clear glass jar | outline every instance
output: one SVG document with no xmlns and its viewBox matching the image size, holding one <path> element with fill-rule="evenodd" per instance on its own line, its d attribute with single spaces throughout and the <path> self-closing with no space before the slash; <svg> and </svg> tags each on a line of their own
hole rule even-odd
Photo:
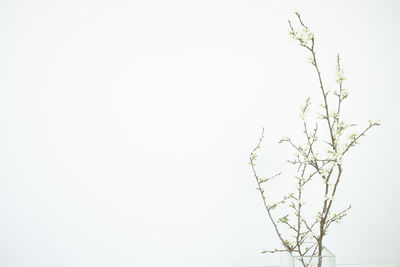
<svg viewBox="0 0 400 267">
<path fill-rule="evenodd" d="M 300 256 L 298 252 L 289 253 L 291 252 L 281 252 L 281 257 L 280 266 L 283 267 L 336 267 L 336 261 L 335 257 L 327 248 L 323 247 L 321 256 L 313 255 L 314 248 L 310 249 L 309 252 L 304 255 Z M 310 245 L 310 247 L 315 247 L 316 245 L 315 243 Z"/>
</svg>

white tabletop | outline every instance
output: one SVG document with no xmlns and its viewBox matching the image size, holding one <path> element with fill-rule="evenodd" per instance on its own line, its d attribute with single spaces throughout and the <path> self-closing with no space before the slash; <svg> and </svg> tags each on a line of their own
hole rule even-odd
<svg viewBox="0 0 400 267">
<path fill-rule="evenodd" d="M 400 264 L 350 264 L 348 265 L 338 264 L 335 266 L 340 267 L 400 267 Z M 280 267 L 278 266 L 260 266 L 253 265 L 249 266 L 245 266 L 248 267 Z"/>
</svg>

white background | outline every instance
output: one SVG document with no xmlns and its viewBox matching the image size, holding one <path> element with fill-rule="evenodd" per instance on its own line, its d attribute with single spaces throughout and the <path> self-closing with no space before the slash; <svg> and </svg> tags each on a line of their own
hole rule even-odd
<svg viewBox="0 0 400 267">
<path fill-rule="evenodd" d="M 257 141 L 262 126 L 266 127 L 266 136 L 259 162 L 261 172 L 265 175 L 288 170 L 285 161 L 292 153 L 276 141 L 283 136 L 297 137 L 302 132 L 298 109 L 307 96 L 312 96 L 317 106 L 320 96 L 316 78 L 305 51 L 289 38 L 287 19 L 296 19 L 292 12 L 299 11 L 316 36 L 316 47 L 326 85 L 334 86 L 336 53 L 341 52 L 350 96 L 343 110 L 348 119 L 365 127 L 368 119 L 383 119 L 383 125 L 371 131 L 345 160 L 343 182 L 337 197 L 337 208 L 353 205 L 350 215 L 329 234 L 326 245 L 337 257 L 337 263 L 400 263 L 398 190 L 400 186 L 399 170 L 399 55 L 400 1 L 249 1 L 244 0 L 162 1 L 76 1 L 2 1 L 0 8 L 0 266 L 232 266 L 277 264 L 280 256 L 259 254 L 262 249 L 271 249 L 280 244 L 267 219 L 248 164 L 249 153 Z M 282 191 L 292 186 L 284 183 Z"/>
</svg>

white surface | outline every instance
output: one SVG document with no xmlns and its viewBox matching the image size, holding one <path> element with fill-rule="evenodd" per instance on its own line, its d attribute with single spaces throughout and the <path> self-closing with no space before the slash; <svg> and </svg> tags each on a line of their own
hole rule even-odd
<svg viewBox="0 0 400 267">
<path fill-rule="evenodd" d="M 335 265 L 338 267 L 399 267 L 400 265 L 400 264 L 352 264 L 348 265 Z M 250 267 L 280 267 L 278 266 L 247 266 Z"/>
<path fill-rule="evenodd" d="M 277 264 L 278 258 L 259 255 L 260 250 L 274 248 L 279 243 L 265 215 L 247 162 L 249 151 L 255 144 L 262 125 L 267 129 L 264 154 L 260 155 L 261 172 L 267 175 L 280 171 L 286 172 L 286 150 L 275 142 L 281 137 L 299 134 L 298 109 L 306 96 L 320 97 L 314 74 L 302 49 L 288 37 L 287 18 L 294 18 L 293 11 L 299 10 L 317 37 L 317 49 L 325 80 L 333 85 L 336 53 L 341 51 L 351 97 L 343 110 L 351 121 L 365 122 L 371 118 L 383 119 L 383 126 L 371 132 L 345 162 L 344 180 L 337 199 L 338 209 L 350 203 L 354 206 L 348 218 L 331 232 L 326 244 L 337 257 L 337 263 L 382 262 L 400 262 L 398 250 L 400 216 L 397 199 L 400 182 L 398 169 L 400 96 L 399 83 L 400 1 L 312 1 L 220 0 L 182 1 L 142 0 L 71 0 L 1 0 L 0 8 L 0 265 L 13 267 L 82 266 L 241 266 L 245 264 Z"/>
</svg>

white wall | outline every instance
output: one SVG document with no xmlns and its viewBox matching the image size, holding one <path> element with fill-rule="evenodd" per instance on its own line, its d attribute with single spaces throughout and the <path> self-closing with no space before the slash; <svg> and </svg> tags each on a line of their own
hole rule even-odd
<svg viewBox="0 0 400 267">
<path fill-rule="evenodd" d="M 400 180 L 397 168 L 399 145 L 399 53 L 400 3 L 396 1 L 248 1 L 244 0 L 162 1 L 44 1 L 3 0 L 0 4 L 0 244 L 0 266 L 234 266 L 278 263 L 278 255 L 260 255 L 259 250 L 272 248 L 279 243 L 266 217 L 248 163 L 248 155 L 258 138 L 261 125 L 267 128 L 267 134 L 260 160 L 260 172 L 268 174 L 286 170 L 287 149 L 275 143 L 282 136 L 296 136 L 300 131 L 298 109 L 306 96 L 320 97 L 313 70 L 306 60 L 306 54 L 288 35 L 287 18 L 294 19 L 293 11 L 298 10 L 316 35 L 318 52 L 325 81 L 333 86 L 336 53 L 341 52 L 351 95 L 344 112 L 352 121 L 365 122 L 369 119 L 382 119 L 384 124 L 370 133 L 346 160 L 343 183 L 337 199 L 338 207 L 353 203 L 351 214 L 330 234 L 326 245 L 336 254 L 338 263 L 400 263 L 398 248 L 400 218 L 397 198 Z"/>
</svg>

